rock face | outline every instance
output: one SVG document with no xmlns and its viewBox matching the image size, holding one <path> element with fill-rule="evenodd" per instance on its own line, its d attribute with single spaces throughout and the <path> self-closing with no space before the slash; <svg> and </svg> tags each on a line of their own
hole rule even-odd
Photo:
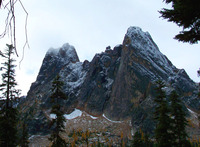
<svg viewBox="0 0 200 147">
<path fill-rule="evenodd" d="M 159 79 L 163 80 L 166 85 L 165 91 L 168 93 L 175 88 L 181 96 L 185 105 L 194 109 L 198 109 L 199 103 L 196 97 L 197 88 L 195 84 L 188 76 L 186 72 L 182 69 L 178 69 L 170 62 L 166 56 L 161 53 L 148 32 L 143 32 L 139 27 L 130 27 L 127 31 L 123 43 L 113 48 L 107 47 L 105 51 L 99 54 L 96 54 L 91 62 L 88 61 L 80 62 L 74 47 L 67 44 L 63 45 L 60 49 L 50 49 L 47 53 L 45 57 L 36 81 L 33 83 L 27 96 L 26 102 L 21 104 L 22 110 L 25 113 L 24 118 L 29 124 L 29 126 L 35 126 L 30 129 L 31 134 L 42 133 L 48 133 L 44 131 L 47 127 L 49 116 L 51 87 L 51 83 L 57 74 L 59 74 L 65 83 L 64 88 L 65 93 L 69 98 L 61 103 L 68 114 L 75 108 L 81 109 L 94 116 L 100 116 L 104 114 L 107 117 L 112 120 L 131 120 L 132 126 L 136 128 L 140 127 L 151 133 L 154 125 L 152 118 L 153 107 L 155 106 L 153 100 L 155 96 L 155 81 Z"/>
</svg>

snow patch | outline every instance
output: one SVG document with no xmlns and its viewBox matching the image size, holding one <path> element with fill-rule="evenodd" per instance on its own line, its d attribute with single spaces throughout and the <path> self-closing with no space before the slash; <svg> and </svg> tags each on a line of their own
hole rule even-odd
<svg viewBox="0 0 200 147">
<path fill-rule="evenodd" d="M 197 114 L 193 111 L 191 109 L 187 108 L 187 109 L 191 114 L 195 115 L 196 119 L 197 118 Z"/>
<path fill-rule="evenodd" d="M 107 120 L 114 123 L 122 123 L 122 121 L 115 121 L 111 120 L 104 115 L 106 114 L 101 115 Z"/>
<path fill-rule="evenodd" d="M 82 116 L 83 112 L 82 111 L 78 109 L 75 109 L 72 113 L 68 114 L 65 114 L 64 117 L 69 120 Z M 98 119 L 98 117 L 94 117 L 94 116 L 87 114 L 89 113 L 84 112 L 86 115 L 87 116 L 88 116 L 93 119 Z"/>
<path fill-rule="evenodd" d="M 87 114 L 90 118 L 94 119 L 98 119 L 98 117 L 95 117 L 91 115 Z"/>
<path fill-rule="evenodd" d="M 41 137 L 41 135 L 33 135 L 29 137 L 29 141 L 30 140 L 36 137 Z"/>
<path fill-rule="evenodd" d="M 50 114 L 50 118 L 52 119 L 56 119 L 56 114 Z"/>
<path fill-rule="evenodd" d="M 82 115 L 82 111 L 77 109 L 75 109 L 72 113 L 68 114 L 65 114 L 64 117 L 69 120 L 73 119 Z"/>
</svg>

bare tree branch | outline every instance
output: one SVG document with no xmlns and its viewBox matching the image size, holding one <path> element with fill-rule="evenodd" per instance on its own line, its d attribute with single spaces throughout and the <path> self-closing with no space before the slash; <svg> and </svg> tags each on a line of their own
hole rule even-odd
<svg viewBox="0 0 200 147">
<path fill-rule="evenodd" d="M 21 1 L 22 0 L 19 0 L 20 3 L 23 9 L 26 14 L 25 28 L 25 33 L 26 31 L 25 35 L 26 33 L 26 41 L 23 47 L 23 51 L 22 58 L 20 62 L 19 67 L 20 67 L 22 60 L 23 62 L 24 56 L 25 47 L 28 46 L 28 48 L 30 48 L 29 45 L 28 41 L 27 28 L 28 17 L 28 13 L 25 8 Z"/>
<path fill-rule="evenodd" d="M 0 34 L 0 39 L 4 38 L 7 34 L 10 38 L 11 42 L 13 45 L 16 55 L 18 56 L 17 50 L 16 31 L 16 27 L 15 10 L 15 5 L 18 1 L 19 2 L 22 8 L 26 14 L 25 27 L 25 33 L 26 39 L 25 43 L 23 47 L 23 51 L 22 60 L 21 59 L 20 64 L 24 57 L 24 51 L 27 45 L 28 49 L 29 47 L 27 31 L 27 27 L 28 13 L 25 8 L 21 1 L 22 0 L 8 0 L 10 1 L 6 3 L 5 6 L 4 5 L 3 3 L 4 3 L 3 0 L 0 0 L 0 7 L 2 6 L 4 6 L 4 9 L 5 10 L 9 11 L 8 12 L 7 16 L 5 20 L 5 27 L 4 31 Z"/>
</svg>

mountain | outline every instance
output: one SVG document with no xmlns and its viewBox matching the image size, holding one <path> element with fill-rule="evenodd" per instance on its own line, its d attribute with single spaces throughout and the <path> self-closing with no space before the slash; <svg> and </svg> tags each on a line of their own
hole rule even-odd
<svg viewBox="0 0 200 147">
<path fill-rule="evenodd" d="M 154 124 L 153 119 L 153 109 L 155 105 L 153 100 L 156 94 L 154 90 L 155 88 L 155 82 L 159 79 L 163 80 L 166 85 L 165 90 L 168 95 L 174 88 L 180 94 L 185 108 L 196 110 L 199 108 L 200 102 L 197 98 L 197 86 L 188 76 L 184 69 L 177 69 L 166 56 L 161 53 L 148 32 L 144 32 L 138 27 L 130 27 L 125 35 L 123 43 L 112 48 L 107 46 L 106 51 L 95 55 L 91 62 L 88 61 L 80 62 L 78 56 L 74 47 L 68 44 L 68 43 L 57 49 L 50 48 L 46 54 L 36 80 L 31 86 L 26 99 L 20 105 L 23 118 L 27 123 L 30 129 L 30 134 L 48 134 L 49 127 L 48 123 L 50 119 L 50 111 L 51 105 L 49 96 L 51 95 L 51 84 L 56 75 L 60 73 L 61 79 L 65 82 L 63 90 L 68 96 L 68 100 L 63 100 L 61 103 L 66 114 L 70 114 L 76 109 L 83 111 L 94 117 L 100 117 L 104 116 L 110 120 L 115 121 L 121 121 L 130 120 L 133 130 L 141 128 L 147 132 L 153 133 Z"/>
</svg>

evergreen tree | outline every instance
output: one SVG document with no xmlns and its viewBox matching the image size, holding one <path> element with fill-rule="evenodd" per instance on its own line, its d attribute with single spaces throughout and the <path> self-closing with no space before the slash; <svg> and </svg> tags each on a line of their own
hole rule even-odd
<svg viewBox="0 0 200 147">
<path fill-rule="evenodd" d="M 168 105 L 166 99 L 166 95 L 163 89 L 165 85 L 164 84 L 161 80 L 157 81 L 157 86 L 156 90 L 157 92 L 157 96 L 154 101 L 155 101 L 157 105 L 155 109 L 155 117 L 156 125 L 155 134 L 155 138 L 159 147 L 168 147 L 172 145 L 171 140 L 171 120 L 169 114 L 169 110 Z"/>
<path fill-rule="evenodd" d="M 153 143 L 150 139 L 148 135 L 149 134 L 144 134 L 144 147 L 152 147 L 153 145 Z"/>
<path fill-rule="evenodd" d="M 18 140 L 17 135 L 17 120 L 18 112 L 16 108 L 10 108 L 8 109 L 2 109 L 0 113 L 0 146 L 3 147 L 16 147 L 17 145 L 17 138 Z"/>
<path fill-rule="evenodd" d="M 183 109 L 181 103 L 180 99 L 177 98 L 179 97 L 178 94 L 177 95 L 176 91 L 172 91 L 170 95 L 170 99 L 171 103 L 170 107 L 171 109 L 172 125 L 173 145 L 179 147 L 177 146 L 183 147 L 185 146 L 187 142 L 186 137 L 187 139 L 186 127 L 187 125 L 186 114 Z"/>
<path fill-rule="evenodd" d="M 28 139 L 28 130 L 27 126 L 23 121 L 22 128 L 22 135 L 20 141 L 20 146 L 23 147 L 28 147 L 29 142 Z"/>
<path fill-rule="evenodd" d="M 66 142 L 65 141 L 60 135 L 60 133 L 64 132 L 64 128 L 65 128 L 64 124 L 65 120 L 63 110 L 62 112 L 61 107 L 59 103 L 59 100 L 67 98 L 65 94 L 62 91 L 62 87 L 64 84 L 61 80 L 60 82 L 60 77 L 58 74 L 52 83 L 52 89 L 53 95 L 52 93 L 51 98 L 53 105 L 51 111 L 51 113 L 56 115 L 56 118 L 52 120 L 52 126 L 55 126 L 52 131 L 51 136 L 49 139 L 52 143 L 52 147 L 64 147 L 66 146 Z"/>
<path fill-rule="evenodd" d="M 134 134 L 132 144 L 133 147 L 142 147 L 143 145 L 142 136 L 140 132 L 138 131 Z"/>
<path fill-rule="evenodd" d="M 200 39 L 200 1 L 198 0 L 164 0 L 167 4 L 171 3 L 172 5 L 172 9 L 164 9 L 160 11 L 162 17 L 166 19 L 168 19 L 168 21 L 176 23 L 179 27 L 183 27 L 183 31 L 182 31 L 177 35 L 174 38 L 180 41 L 187 42 L 192 43 L 190 44 L 197 43 Z"/>
<path fill-rule="evenodd" d="M 13 101 L 17 98 L 19 97 L 19 90 L 16 90 L 15 87 L 17 84 L 15 80 L 15 69 L 13 68 L 17 67 L 12 63 L 15 61 L 12 57 L 13 51 L 14 49 L 12 45 L 7 45 L 8 49 L 7 47 L 6 53 L 4 53 L 4 56 L 1 56 L 6 60 L 5 61 L 3 64 L 2 62 L 3 66 L 1 69 L 5 72 L 2 74 L 2 84 L 0 84 L 0 90 L 2 93 L 0 97 L 1 101 L 3 101 L 0 112 L 0 146 L 11 147 L 15 147 L 17 144 L 17 126 L 16 128 L 17 122 L 18 112 L 16 108 L 13 107 Z"/>
</svg>

